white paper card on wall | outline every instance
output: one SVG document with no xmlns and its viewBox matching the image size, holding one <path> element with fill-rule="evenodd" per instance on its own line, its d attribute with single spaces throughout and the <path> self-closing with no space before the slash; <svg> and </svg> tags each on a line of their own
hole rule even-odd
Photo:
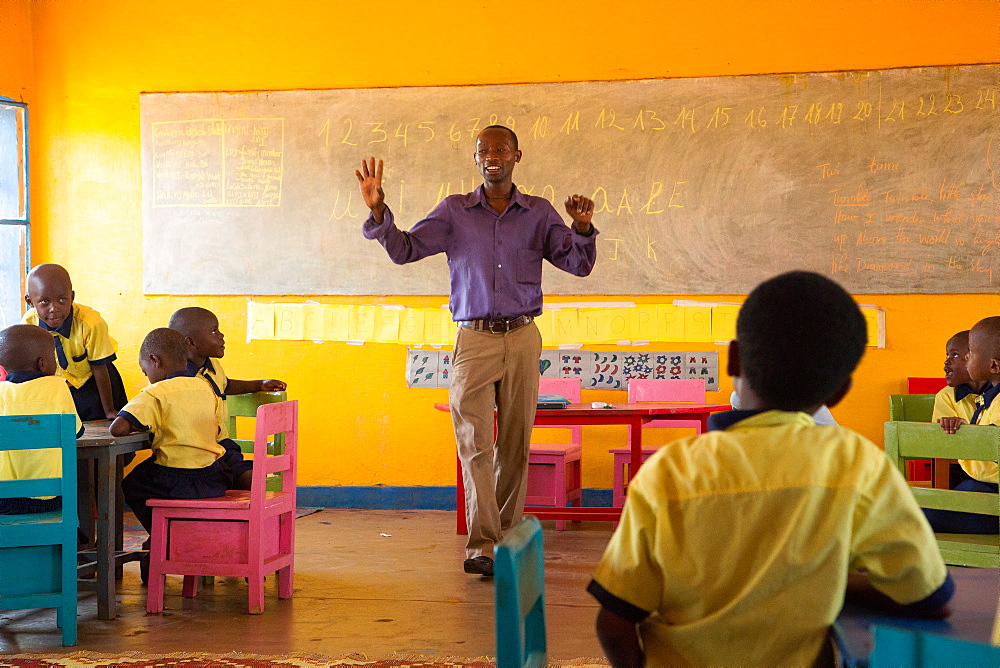
<svg viewBox="0 0 1000 668">
<path fill-rule="evenodd" d="M 585 378 L 588 371 L 586 367 L 593 356 L 589 351 L 577 350 L 568 351 L 559 351 L 557 374 L 561 378 L 576 378 L 581 380 L 582 387 L 586 387 Z"/>
<path fill-rule="evenodd" d="M 539 364 L 541 378 L 560 378 L 559 369 L 559 360 L 561 356 L 560 351 L 552 350 L 543 350 L 540 357 Z"/>
<path fill-rule="evenodd" d="M 624 389 L 624 378 L 623 361 L 624 355 L 616 351 L 598 351 L 593 354 L 593 359 L 590 369 L 590 377 L 586 379 L 584 387 L 592 389 Z"/>
<path fill-rule="evenodd" d="M 437 387 L 442 388 L 450 388 L 451 380 L 453 372 L 453 367 L 454 349 L 444 349 L 436 351 L 438 358 L 438 383 Z"/>
<path fill-rule="evenodd" d="M 439 351 L 429 350 L 420 350 L 408 349 L 407 368 L 407 382 L 409 387 L 430 388 L 438 388 L 438 377 Z"/>
<path fill-rule="evenodd" d="M 707 391 L 718 391 L 718 358 L 717 353 L 691 352 L 685 354 L 684 378 L 699 378 L 705 380 Z"/>
<path fill-rule="evenodd" d="M 623 354 L 623 371 L 626 379 L 630 378 L 645 379 L 653 378 L 653 373 L 652 358 L 657 353 L 645 352 L 628 352 Z"/>
</svg>

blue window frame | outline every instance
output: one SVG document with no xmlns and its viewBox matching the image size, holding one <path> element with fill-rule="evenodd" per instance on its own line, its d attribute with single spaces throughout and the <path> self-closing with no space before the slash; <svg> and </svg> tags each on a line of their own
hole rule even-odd
<svg viewBox="0 0 1000 668">
<path fill-rule="evenodd" d="M 24 310 L 25 279 L 28 257 L 30 214 L 28 180 L 28 118 L 27 105 L 0 96 L 0 328 L 19 322 Z"/>
</svg>

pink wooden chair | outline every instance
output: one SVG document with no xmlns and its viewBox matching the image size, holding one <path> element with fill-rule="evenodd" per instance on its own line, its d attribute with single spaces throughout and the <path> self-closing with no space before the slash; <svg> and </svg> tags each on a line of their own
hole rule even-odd
<svg viewBox="0 0 1000 668">
<path fill-rule="evenodd" d="M 246 578 L 249 586 L 249 613 L 261 614 L 264 607 L 264 577 L 277 570 L 279 598 L 290 598 L 292 593 L 296 496 L 297 432 L 297 400 L 262 405 L 257 411 L 252 490 L 229 490 L 224 497 L 193 500 L 154 499 L 148 502 L 153 509 L 149 579 L 146 608 L 148 613 L 163 612 L 165 574 L 184 575 L 183 596 L 196 596 L 203 575 Z M 285 434 L 283 455 L 268 455 L 268 436 Z M 281 490 L 266 491 L 268 474 L 281 472 Z"/>
<path fill-rule="evenodd" d="M 575 506 L 581 506 L 581 458 L 582 428 L 579 424 L 554 427 L 570 431 L 570 442 L 561 444 L 531 444 L 529 455 L 529 468 L 527 486 L 526 505 L 542 505 L 564 507 L 569 503 Z M 560 394 L 573 403 L 581 402 L 581 379 L 554 379 L 544 378 L 540 380 L 539 394 Z M 566 520 L 555 520 L 556 530 L 565 530 Z"/>
<path fill-rule="evenodd" d="M 671 402 L 704 403 L 706 399 L 705 379 L 639 379 L 629 378 L 628 383 L 628 403 L 655 402 Z M 613 493 L 613 507 L 623 507 L 625 501 L 627 473 L 630 467 L 631 452 L 628 447 L 609 449 L 614 456 Z M 648 423 L 645 428 L 694 428 L 696 433 L 701 433 L 701 423 L 697 420 L 672 421 L 661 420 Z M 658 447 L 643 447 L 642 452 L 642 462 L 657 451 Z"/>
</svg>

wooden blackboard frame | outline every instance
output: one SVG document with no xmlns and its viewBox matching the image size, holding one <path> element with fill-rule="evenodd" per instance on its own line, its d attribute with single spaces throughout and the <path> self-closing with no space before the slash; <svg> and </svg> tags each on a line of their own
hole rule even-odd
<svg viewBox="0 0 1000 668">
<path fill-rule="evenodd" d="M 401 227 L 407 228 L 446 194 L 470 190 L 480 183 L 472 167 L 472 137 L 488 122 L 514 123 L 526 155 L 514 175 L 519 187 L 557 202 L 572 191 L 594 196 L 598 203 L 599 259 L 593 275 L 584 280 L 547 268 L 543 284 L 547 294 L 740 294 L 779 271 L 801 267 L 830 275 L 855 293 L 994 292 L 1000 275 L 996 265 L 1000 236 L 1000 189 L 992 173 L 1000 148 L 994 145 L 1000 75 L 997 64 L 778 75 L 516 85 L 192 94 L 144 94 L 141 99 L 144 189 L 145 291 L 154 294 L 447 294 L 448 273 L 441 256 L 403 267 L 393 267 L 377 244 L 363 240 L 358 229 L 365 213 L 358 201 L 353 171 L 361 157 L 376 152 L 387 160 L 386 190 Z M 183 168 L 156 152 L 155 140 L 179 136 L 153 132 L 167 125 L 238 141 L 201 154 L 206 165 L 227 149 L 245 159 L 255 132 L 268 165 L 251 155 L 246 174 L 225 173 L 216 165 L 210 180 L 186 183 Z M 435 143 L 435 152 L 419 153 L 410 142 Z M 217 183 L 231 179 L 240 186 L 229 192 Z M 232 262 L 219 262 L 217 248 L 225 248 Z"/>
</svg>

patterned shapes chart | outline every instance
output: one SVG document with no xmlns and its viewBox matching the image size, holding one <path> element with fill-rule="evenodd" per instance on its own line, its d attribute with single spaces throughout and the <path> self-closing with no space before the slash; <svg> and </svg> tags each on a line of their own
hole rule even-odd
<svg viewBox="0 0 1000 668">
<path fill-rule="evenodd" d="M 718 391 L 719 367 L 717 352 L 642 352 L 567 350 L 544 350 L 539 361 L 541 376 L 545 378 L 580 378 L 582 389 L 626 389 L 628 378 L 663 379 L 703 378 L 706 382 L 706 390 Z M 452 372 L 453 350 L 447 349 L 434 350 L 408 349 L 406 372 L 407 386 L 422 388 L 449 388 Z"/>
</svg>

